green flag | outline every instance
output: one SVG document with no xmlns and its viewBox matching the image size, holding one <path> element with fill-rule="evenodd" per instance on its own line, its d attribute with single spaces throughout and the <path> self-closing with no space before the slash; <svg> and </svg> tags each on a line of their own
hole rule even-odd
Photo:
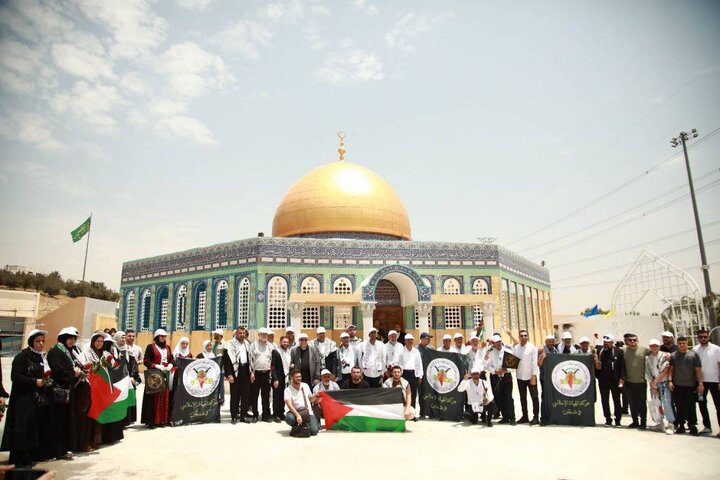
<svg viewBox="0 0 720 480">
<path fill-rule="evenodd" d="M 91 217 L 87 217 L 89 218 L 71 232 L 71 236 L 74 243 L 82 239 L 88 232 L 90 228 L 91 224 Z"/>
</svg>

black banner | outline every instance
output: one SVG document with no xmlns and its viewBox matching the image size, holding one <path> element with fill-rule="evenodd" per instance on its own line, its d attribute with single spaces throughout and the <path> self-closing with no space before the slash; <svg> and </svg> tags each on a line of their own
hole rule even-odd
<svg viewBox="0 0 720 480">
<path fill-rule="evenodd" d="M 220 357 L 213 359 L 186 359 L 180 358 L 176 360 L 176 369 L 173 376 L 172 412 L 170 421 L 173 426 L 207 423 L 220 423 L 220 406 L 217 391 L 223 379 L 220 367 Z"/>
<path fill-rule="evenodd" d="M 549 413 L 549 423 L 558 425 L 595 426 L 595 369 L 592 355 L 551 354 L 546 357 L 543 367 L 543 385 L 542 394 Z"/>
<path fill-rule="evenodd" d="M 424 394 L 420 400 L 423 404 L 423 410 L 432 418 L 437 418 L 445 420 L 463 421 L 465 394 L 457 391 L 458 384 L 462 381 L 466 371 L 466 357 L 455 353 L 436 351 L 428 348 L 423 356 L 424 383 L 425 382 Z"/>
</svg>

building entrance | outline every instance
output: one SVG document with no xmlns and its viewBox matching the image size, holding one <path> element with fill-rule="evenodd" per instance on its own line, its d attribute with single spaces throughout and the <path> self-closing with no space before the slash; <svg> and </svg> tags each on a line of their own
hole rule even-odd
<svg viewBox="0 0 720 480">
<path fill-rule="evenodd" d="M 387 340 L 387 332 L 403 324 L 403 310 L 401 306 L 401 299 L 400 294 L 397 288 L 391 281 L 383 279 L 378 282 L 375 292 L 376 307 L 373 314 L 373 326 L 378 329 L 380 334 L 383 338 L 383 340 Z"/>
</svg>

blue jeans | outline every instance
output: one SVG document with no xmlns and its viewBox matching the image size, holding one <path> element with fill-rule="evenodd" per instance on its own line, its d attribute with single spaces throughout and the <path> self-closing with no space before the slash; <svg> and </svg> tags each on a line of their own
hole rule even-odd
<svg viewBox="0 0 720 480">
<path fill-rule="evenodd" d="M 310 420 L 309 425 L 310 431 L 313 436 L 318 434 L 319 428 L 318 420 L 314 415 L 310 415 Z M 289 426 L 293 427 L 296 423 L 296 418 L 292 412 L 286 412 L 285 417 L 285 421 Z"/>
<path fill-rule="evenodd" d="M 669 424 L 673 424 L 675 422 L 675 418 L 671 396 L 671 392 L 669 389 L 668 382 L 662 382 L 657 384 L 659 398 L 663 407 L 665 417 Z"/>
</svg>

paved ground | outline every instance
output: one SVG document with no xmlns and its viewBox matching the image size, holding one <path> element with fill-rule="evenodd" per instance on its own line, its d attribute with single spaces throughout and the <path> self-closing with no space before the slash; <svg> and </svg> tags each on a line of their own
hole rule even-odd
<svg viewBox="0 0 720 480">
<path fill-rule="evenodd" d="M 480 467 L 475 476 L 492 472 L 493 478 L 554 479 L 604 479 L 613 477 L 669 479 L 687 477 L 695 479 L 718 478 L 720 467 L 720 439 L 713 437 L 669 436 L 661 433 L 613 428 L 540 427 L 497 425 L 491 429 L 450 422 L 429 421 L 409 422 L 406 433 L 374 433 L 322 432 L 312 439 L 295 439 L 288 436 L 288 427 L 282 424 L 231 425 L 225 408 L 222 423 L 150 430 L 137 426 L 126 430 L 124 441 L 94 453 L 80 455 L 72 461 L 56 461 L 38 466 L 57 470 L 59 479 L 138 479 L 261 478 L 291 478 L 291 473 L 316 479 L 366 479 L 375 472 L 386 475 L 393 471 L 406 472 L 414 478 L 468 478 L 470 469 Z M 2 452 L 0 460 L 7 459 L 7 452 Z"/>
</svg>

